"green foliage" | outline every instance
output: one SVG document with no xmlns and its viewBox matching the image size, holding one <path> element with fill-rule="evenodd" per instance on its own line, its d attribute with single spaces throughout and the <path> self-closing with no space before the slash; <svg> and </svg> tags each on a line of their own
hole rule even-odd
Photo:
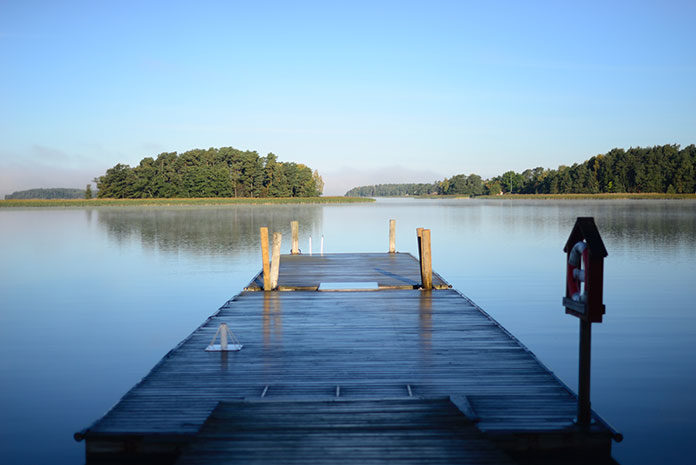
<svg viewBox="0 0 696 465">
<path fill-rule="evenodd" d="M 642 148 L 614 149 L 605 154 L 592 157 L 584 162 L 570 166 L 561 165 L 555 170 L 538 167 L 518 173 L 509 171 L 485 181 L 475 174 L 468 175 L 460 174 L 435 184 L 391 184 L 357 187 L 348 191 L 345 196 L 393 196 L 429 194 L 435 192 L 441 195 L 456 195 L 543 194 L 632 194 L 649 193 L 690 194 L 696 191 L 696 146 L 692 144 L 681 150 L 677 144 Z M 424 191 L 417 186 L 430 186 Z"/>
<path fill-rule="evenodd" d="M 134 168 L 119 163 L 97 179 L 98 198 L 190 198 L 235 197 L 319 197 L 323 190 L 323 181 L 317 172 L 302 164 L 278 162 L 276 155 L 270 153 L 265 157 L 260 157 L 256 151 L 242 151 L 229 147 L 204 149 L 196 149 L 181 153 L 162 153 L 155 159 L 147 156 Z"/>
<path fill-rule="evenodd" d="M 92 198 L 92 194 L 91 185 L 89 184 L 87 184 L 84 193 L 84 198 L 86 199 L 90 199 Z"/>
<path fill-rule="evenodd" d="M 484 193 L 487 195 L 498 195 L 502 194 L 502 187 L 499 181 L 490 181 L 485 184 L 485 188 Z"/>
<path fill-rule="evenodd" d="M 388 197 L 411 196 L 430 195 L 438 192 L 438 185 L 425 183 L 418 184 L 410 183 L 402 184 L 383 184 L 357 187 L 350 190 L 344 195 L 347 197 Z"/>
<path fill-rule="evenodd" d="M 564 194 L 568 193 L 581 194 L 612 193 L 694 193 L 696 186 L 696 146 L 692 145 L 680 150 L 678 145 L 666 145 L 644 148 L 614 149 L 606 154 L 593 157 L 580 164 L 574 164 L 570 167 L 561 166 L 556 170 L 547 170 L 536 168 L 522 173 L 522 181 L 519 185 L 515 181 L 513 190 L 505 191 L 523 194 Z M 497 179 L 504 183 L 508 172 Z"/>
<path fill-rule="evenodd" d="M 13 192 L 12 194 L 5 195 L 5 200 L 16 199 L 70 199 L 83 198 L 86 190 L 69 188 L 41 188 L 39 189 L 33 189 Z"/>
<path fill-rule="evenodd" d="M 438 188 L 437 193 L 443 195 L 481 195 L 484 191 L 484 184 L 482 178 L 476 174 L 472 174 L 468 176 L 464 174 L 459 174 L 448 179 L 446 178 L 442 181 L 438 183 Z"/>
</svg>

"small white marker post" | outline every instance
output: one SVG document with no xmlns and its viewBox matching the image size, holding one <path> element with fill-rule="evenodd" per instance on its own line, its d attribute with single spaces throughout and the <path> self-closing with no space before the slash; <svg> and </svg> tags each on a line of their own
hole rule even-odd
<svg viewBox="0 0 696 465">
<path fill-rule="evenodd" d="M 324 251 L 324 237 L 322 233 L 321 237 L 320 248 L 320 253 L 323 257 Z"/>
<path fill-rule="evenodd" d="M 309 254 L 311 257 L 312 253 L 312 238 L 310 234 L 309 239 Z"/>
<path fill-rule="evenodd" d="M 243 346 L 236 337 L 229 329 L 226 323 L 221 323 L 218 328 L 210 344 L 206 347 L 205 351 L 218 351 L 222 352 L 227 351 L 239 351 Z M 219 334 L 220 336 L 220 344 L 214 344 Z"/>
</svg>

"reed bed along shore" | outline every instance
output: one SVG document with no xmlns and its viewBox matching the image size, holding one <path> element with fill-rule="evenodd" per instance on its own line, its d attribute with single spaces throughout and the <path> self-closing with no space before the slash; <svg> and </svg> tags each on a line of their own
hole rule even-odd
<svg viewBox="0 0 696 465">
<path fill-rule="evenodd" d="M 282 204 L 313 204 L 336 203 L 355 203 L 374 202 L 373 198 L 361 198 L 331 196 L 327 197 L 302 197 L 280 198 L 162 198 L 140 199 L 119 199 L 107 198 L 85 199 L 20 199 L 0 200 L 0 208 L 23 207 L 97 207 L 120 206 L 213 206 L 254 204 L 259 205 Z"/>
</svg>

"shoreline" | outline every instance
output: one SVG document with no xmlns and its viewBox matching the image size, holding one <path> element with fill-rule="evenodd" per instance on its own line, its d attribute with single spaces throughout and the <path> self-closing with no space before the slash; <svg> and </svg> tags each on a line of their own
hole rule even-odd
<svg viewBox="0 0 696 465">
<path fill-rule="evenodd" d="M 475 198 L 508 200 L 515 199 L 534 199 L 563 200 L 586 199 L 612 200 L 613 199 L 632 199 L 636 200 L 645 199 L 677 200 L 690 199 L 696 199 L 696 194 L 639 193 L 602 193 L 598 194 L 512 194 L 496 196 L 481 196 Z"/>
<path fill-rule="evenodd" d="M 466 196 L 468 195 L 440 195 L 418 196 L 391 197 L 395 198 L 432 199 L 468 199 L 475 200 L 479 199 L 484 200 L 589 200 L 618 200 L 622 199 L 637 200 L 696 200 L 696 193 L 692 194 L 643 193 L 601 193 L 597 194 L 514 194 L 492 195 Z"/>
<path fill-rule="evenodd" d="M 120 199 L 106 198 L 84 199 L 16 199 L 0 200 L 0 208 L 43 207 L 85 207 L 138 206 L 214 206 L 237 205 L 312 204 L 368 203 L 376 201 L 371 198 L 359 198 L 330 196 L 328 197 L 301 197 L 279 198 L 164 198 L 138 199 Z"/>
</svg>

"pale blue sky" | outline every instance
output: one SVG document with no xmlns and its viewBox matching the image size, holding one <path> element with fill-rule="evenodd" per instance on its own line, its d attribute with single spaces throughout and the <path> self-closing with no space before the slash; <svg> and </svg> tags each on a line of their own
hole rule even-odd
<svg viewBox="0 0 696 465">
<path fill-rule="evenodd" d="M 570 164 L 617 147 L 696 143 L 696 2 L 539 2 L 344 2 L 338 6 L 327 2 L 0 2 L 0 195 L 30 187 L 80 187 L 118 162 L 136 164 L 141 158 L 167 151 L 226 146 L 276 153 L 280 160 L 304 162 L 325 176 L 327 193 L 342 193 L 352 185 L 379 182 L 431 181 L 462 172 L 492 176 L 511 169 Z"/>
</svg>

